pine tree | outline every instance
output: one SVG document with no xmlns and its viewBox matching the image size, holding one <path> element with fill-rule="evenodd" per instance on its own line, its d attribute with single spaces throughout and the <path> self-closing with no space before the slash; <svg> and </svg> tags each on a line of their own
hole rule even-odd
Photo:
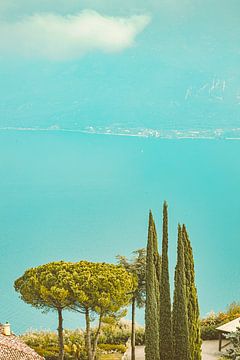
<svg viewBox="0 0 240 360">
<path fill-rule="evenodd" d="M 182 230 L 180 224 L 178 227 L 178 240 L 177 259 L 177 263 L 175 271 L 175 287 L 174 292 L 173 315 L 173 338 L 174 360 L 190 360 L 190 348 L 189 344 L 188 323 L 187 309 L 186 286 L 185 270 L 184 257 L 184 252 L 182 236 Z"/>
<path fill-rule="evenodd" d="M 190 360 L 201 360 L 201 344 L 199 310 L 197 291 L 195 284 L 195 280 L 194 261 L 192 249 L 191 245 L 185 225 L 183 225 L 182 230 L 182 236 L 184 248 L 185 267 L 186 281 L 186 285 L 187 293 L 186 291 L 187 301 L 188 323 L 189 336 L 190 350 L 191 355 Z"/>
<path fill-rule="evenodd" d="M 159 333 L 160 355 L 160 360 L 173 360 L 173 351 L 172 328 L 171 307 L 170 286 L 169 279 L 168 256 L 168 215 L 167 204 L 168 203 L 164 202 L 163 211 L 163 227 L 162 250 L 161 266 L 160 289 L 160 308 Z"/>
<path fill-rule="evenodd" d="M 144 248 L 133 251 L 134 257 L 130 260 L 124 256 L 119 255 L 116 257 L 119 263 L 120 264 L 125 267 L 125 269 L 135 277 L 136 277 L 138 284 L 134 291 L 132 295 L 131 304 L 132 311 L 131 312 L 132 317 L 131 332 L 131 360 L 135 360 L 136 356 L 136 348 L 135 350 L 136 342 L 136 319 L 135 321 L 136 313 L 136 307 L 141 308 L 145 305 L 146 295 L 146 249 Z"/>
<path fill-rule="evenodd" d="M 145 360 L 160 360 L 159 355 L 159 324 L 158 320 L 159 310 L 158 306 L 159 302 L 158 295 L 159 294 L 158 283 L 156 267 L 156 257 L 157 239 L 157 235 L 154 220 L 150 210 L 149 217 L 148 240 L 147 248 L 146 269 L 146 298 L 145 321 Z"/>
</svg>

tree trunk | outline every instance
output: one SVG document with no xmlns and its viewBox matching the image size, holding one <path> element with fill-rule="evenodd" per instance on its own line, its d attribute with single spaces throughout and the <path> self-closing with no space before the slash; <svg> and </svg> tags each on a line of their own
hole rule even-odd
<svg viewBox="0 0 240 360">
<path fill-rule="evenodd" d="M 100 333 L 102 322 L 102 315 L 100 315 L 99 320 L 97 331 L 94 339 L 93 348 L 92 359 L 95 360 L 97 348 L 98 341 Z"/>
<path fill-rule="evenodd" d="M 131 338 L 131 360 L 135 360 L 135 309 L 136 301 L 135 297 L 133 297 L 132 302 L 132 321 Z"/>
<path fill-rule="evenodd" d="M 63 330 L 63 324 L 62 309 L 58 309 L 58 333 L 59 351 L 59 360 L 64 360 L 64 347 Z"/>
<path fill-rule="evenodd" d="M 93 360 L 92 353 L 91 339 L 91 335 L 90 318 L 89 309 L 86 309 L 85 315 L 86 327 L 85 343 L 88 359 L 89 360 Z"/>
</svg>

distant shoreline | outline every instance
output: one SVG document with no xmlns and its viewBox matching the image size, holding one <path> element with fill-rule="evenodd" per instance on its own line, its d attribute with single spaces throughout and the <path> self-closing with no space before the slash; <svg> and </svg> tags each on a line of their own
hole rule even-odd
<svg viewBox="0 0 240 360">
<path fill-rule="evenodd" d="M 77 133 L 93 135 L 123 136 L 128 137 L 151 138 L 173 140 L 224 140 L 233 141 L 240 140 L 240 128 L 224 129 L 202 129 L 176 130 L 172 129 L 168 130 L 160 130 L 148 128 L 131 128 L 109 127 L 94 127 L 90 126 L 82 129 L 78 129 L 62 128 L 57 125 L 53 125 L 45 128 L 43 127 L 0 127 L 0 132 L 5 132 L 9 131 L 18 132 L 51 132 L 55 133 L 60 132 Z"/>
</svg>

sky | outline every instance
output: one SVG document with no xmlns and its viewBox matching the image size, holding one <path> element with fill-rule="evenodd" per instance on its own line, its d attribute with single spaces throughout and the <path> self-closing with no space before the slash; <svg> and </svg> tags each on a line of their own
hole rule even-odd
<svg viewBox="0 0 240 360">
<path fill-rule="evenodd" d="M 169 202 L 171 280 L 175 262 L 176 229 L 179 221 L 187 223 L 195 254 L 197 283 L 202 316 L 212 310 L 218 311 L 231 302 L 240 299 L 237 284 L 240 273 L 237 256 L 239 252 L 238 230 L 240 197 L 239 193 L 240 109 L 240 30 L 239 23 L 240 5 L 238 1 L 194 0 L 130 1 L 84 0 L 45 0 L 38 2 L 31 0 L 0 0 L 0 7 L 0 217 L 1 264 L 0 285 L 0 322 L 9 321 L 18 333 L 30 328 L 56 328 L 55 314 L 44 315 L 24 304 L 13 290 L 12 282 L 28 268 L 53 260 L 73 260 L 114 261 L 117 254 L 130 255 L 131 251 L 146 245 L 148 210 L 153 209 L 160 236 L 161 230 L 161 209 L 164 199 Z M 66 327 L 82 326 L 75 313 L 65 314 Z M 139 312 L 138 321 L 143 324 L 143 313 Z"/>
<path fill-rule="evenodd" d="M 2 127 L 53 127 L 79 129 L 94 127 L 94 132 L 105 131 L 109 126 L 112 133 L 128 130 L 134 133 L 139 129 L 169 130 L 206 129 L 221 131 L 231 130 L 230 135 L 239 137 L 238 122 L 240 103 L 239 74 L 239 2 L 234 0 L 226 1 L 208 1 L 184 0 L 180 3 L 174 0 L 152 1 L 65 1 L 26 1 L 2 0 L 0 6 L 0 34 L 2 39 L 0 47 L 0 80 L 2 85 L 0 90 L 1 102 L 0 113 Z"/>
</svg>

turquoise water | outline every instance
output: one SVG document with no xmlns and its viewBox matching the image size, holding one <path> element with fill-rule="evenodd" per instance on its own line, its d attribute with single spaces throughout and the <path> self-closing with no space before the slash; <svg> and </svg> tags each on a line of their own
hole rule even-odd
<svg viewBox="0 0 240 360">
<path fill-rule="evenodd" d="M 152 208 L 160 234 L 161 230 L 161 209 L 164 198 L 169 204 L 170 240 L 170 254 L 171 276 L 175 262 L 176 227 L 178 222 L 185 222 L 189 230 L 195 255 L 197 283 L 202 316 L 212 310 L 218 311 L 233 301 L 239 299 L 238 281 L 240 274 L 239 260 L 240 180 L 240 169 L 239 162 L 240 142 L 221 140 L 166 140 L 154 138 L 126 137 L 60 132 L 16 131 L 0 131 L 0 239 L 1 243 L 0 260 L 1 267 L 0 278 L 0 321 L 10 321 L 15 331 L 20 332 L 30 328 L 56 328 L 55 314 L 44 315 L 22 302 L 14 292 L 13 282 L 27 268 L 51 261 L 61 259 L 74 261 L 82 259 L 114 262 L 117 254 L 129 255 L 135 249 L 144 247 L 146 243 L 148 210 Z M 79 315 L 69 313 L 65 315 L 66 327 L 82 326 L 83 322 Z M 143 323 L 143 312 L 138 313 L 138 322 Z"/>
<path fill-rule="evenodd" d="M 23 303 L 14 292 L 13 282 L 27 268 L 50 261 L 62 259 L 71 260 L 115 261 L 116 254 L 128 254 L 146 244 L 148 210 L 152 209 L 161 234 L 161 209 L 164 198 L 169 202 L 171 280 L 175 263 L 176 230 L 178 221 L 187 223 L 192 240 L 196 263 L 196 275 L 202 316 L 212 310 L 218 311 L 239 297 L 238 283 L 240 272 L 239 262 L 240 176 L 240 126 L 239 19 L 240 3 L 236 0 L 228 1 L 208 0 L 203 2 L 191 0 L 176 1 L 138 0 L 122 1 L 70 0 L 34 1 L 2 0 L 0 4 L 0 71 L 0 217 L 0 322 L 9 321 L 16 332 L 21 332 L 29 328 L 57 328 L 55 314 L 44 315 Z M 99 17 L 124 24 L 139 15 L 149 19 L 148 24 L 129 39 L 129 29 L 102 32 L 101 25 L 97 37 L 70 38 L 65 26 L 74 19 L 80 20 L 76 29 L 81 30 L 81 14 L 86 14 L 86 9 L 95 11 Z M 107 34 L 118 42 L 125 38 L 125 45 L 121 51 L 108 51 L 94 40 L 108 38 Z M 83 321 L 77 314 L 65 314 L 66 327 L 83 326 Z M 138 312 L 138 321 L 143 324 L 143 312 Z M 93 23 L 93 29 L 98 29 L 98 25 Z M 52 59 L 51 54 L 60 55 Z"/>
</svg>

